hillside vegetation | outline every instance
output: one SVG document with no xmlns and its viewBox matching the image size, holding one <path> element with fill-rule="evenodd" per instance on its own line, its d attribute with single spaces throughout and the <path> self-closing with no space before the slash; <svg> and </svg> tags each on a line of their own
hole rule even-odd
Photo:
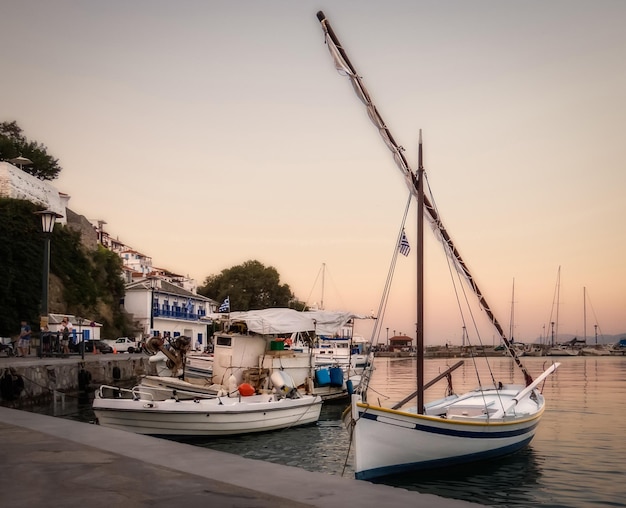
<svg viewBox="0 0 626 508">
<path fill-rule="evenodd" d="M 81 241 L 81 234 L 70 227 L 56 224 L 51 239 L 49 313 L 70 314 L 103 324 L 102 338 L 111 338 L 132 334 L 130 318 L 124 312 L 120 303 L 124 296 L 124 285 L 122 277 L 122 262 L 118 255 L 98 245 L 93 248 L 86 247 L 86 243 Z M 41 208 L 27 201 L 0 197 L 0 300 L 0 336 L 15 336 L 19 331 L 20 321 L 26 318 L 35 331 L 38 327 L 42 298 L 44 242 L 40 218 L 33 213 Z"/>
</svg>

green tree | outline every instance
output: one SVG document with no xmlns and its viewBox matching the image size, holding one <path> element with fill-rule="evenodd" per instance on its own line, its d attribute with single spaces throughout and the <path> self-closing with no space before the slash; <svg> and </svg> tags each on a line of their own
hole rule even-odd
<svg viewBox="0 0 626 508">
<path fill-rule="evenodd" d="M 62 168 L 58 165 L 58 159 L 48 154 L 46 146 L 35 141 L 29 141 L 23 134 L 22 130 L 15 121 L 0 123 L 0 160 L 8 161 L 19 156 L 25 157 L 31 160 L 33 164 L 21 167 L 24 171 L 42 180 L 52 180 L 57 178 Z"/>
<path fill-rule="evenodd" d="M 19 324 L 22 319 L 27 320 L 35 330 L 39 320 L 39 310 L 42 293 L 43 244 L 40 219 L 32 213 L 38 209 L 35 205 L 27 201 L 4 198 L 0 198 L 0 282 L 0 336 L 13 336 L 19 332 Z"/>
<path fill-rule="evenodd" d="M 89 309 L 94 309 L 97 299 L 97 290 L 95 282 L 91 275 L 92 267 L 89 258 L 82 248 L 79 233 L 68 228 L 55 225 L 51 248 L 51 261 L 50 270 L 61 279 L 63 287 L 63 297 L 68 309 L 72 309 L 71 313 L 81 316 L 85 316 Z"/>
<path fill-rule="evenodd" d="M 123 265 L 120 256 L 98 244 L 97 250 L 92 253 L 92 276 L 97 288 L 98 300 L 101 304 L 99 310 L 103 307 L 108 309 L 108 313 L 98 312 L 99 318 L 105 326 L 105 331 L 109 337 L 127 336 L 132 334 L 131 328 L 132 324 L 130 318 L 122 309 L 120 303 L 125 294 L 125 285 L 122 277 Z"/>
<path fill-rule="evenodd" d="M 257 260 L 249 260 L 240 265 L 223 270 L 220 274 L 207 277 L 203 286 L 198 288 L 198 293 L 220 302 L 229 297 L 231 311 L 238 311 L 256 310 L 265 308 L 286 307 L 293 307 L 296 302 L 295 298 L 288 284 L 280 284 L 280 277 L 278 271 L 273 267 L 266 267 Z"/>
</svg>

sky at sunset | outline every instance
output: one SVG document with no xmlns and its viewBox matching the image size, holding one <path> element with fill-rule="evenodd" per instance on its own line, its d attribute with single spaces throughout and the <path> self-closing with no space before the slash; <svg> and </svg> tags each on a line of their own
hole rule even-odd
<svg viewBox="0 0 626 508">
<path fill-rule="evenodd" d="M 252 258 L 275 268 L 301 301 L 321 302 L 321 271 L 325 264 L 324 308 L 376 314 L 409 193 L 401 174 L 346 77 L 336 71 L 315 13 L 324 11 L 384 120 L 415 169 L 419 129 L 423 132 L 425 170 L 442 220 L 503 327 L 519 341 L 535 341 L 555 322 L 558 292 L 558 333 L 594 336 L 626 333 L 626 2 L 569 0 L 500 2 L 494 0 L 323 1 L 51 1 L 5 1 L 0 9 L 0 121 L 17 121 L 27 138 L 43 143 L 63 168 L 55 186 L 71 196 L 70 208 L 92 220 L 105 220 L 105 231 L 153 259 L 153 265 L 202 280 Z M 461 343 L 463 325 L 475 343 L 478 339 L 470 317 L 461 318 L 442 249 L 426 229 L 426 344 Z M 415 202 L 405 228 L 413 252 L 398 261 L 382 330 L 415 336 Z M 479 324 L 480 340 L 491 345 L 495 331 Z M 360 322 L 355 333 L 367 334 L 368 324 Z M 474 316 L 480 322 L 484 313 L 476 308 Z"/>
</svg>

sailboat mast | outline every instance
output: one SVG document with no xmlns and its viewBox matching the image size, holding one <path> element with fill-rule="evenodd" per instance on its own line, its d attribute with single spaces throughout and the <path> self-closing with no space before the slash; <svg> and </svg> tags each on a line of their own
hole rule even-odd
<svg viewBox="0 0 626 508">
<path fill-rule="evenodd" d="M 416 315 L 417 319 L 416 330 L 417 378 L 417 414 L 423 414 L 424 410 L 424 223 L 424 175 L 422 141 L 422 133 L 420 128 L 419 136 L 418 153 L 418 169 L 417 173 L 418 189 L 417 232 L 417 309 Z"/>
</svg>

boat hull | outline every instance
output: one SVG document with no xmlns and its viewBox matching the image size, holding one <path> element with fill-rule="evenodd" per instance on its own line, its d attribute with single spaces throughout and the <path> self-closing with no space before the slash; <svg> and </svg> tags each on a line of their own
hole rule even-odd
<svg viewBox="0 0 626 508">
<path fill-rule="evenodd" d="M 93 409 L 99 424 L 141 434 L 158 435 L 197 436 L 215 436 L 262 432 L 315 423 L 319 419 L 322 403 L 321 398 L 309 396 L 294 399 L 278 398 L 274 395 L 256 395 L 240 398 L 218 397 L 210 399 L 190 400 L 179 400 L 169 399 L 160 401 L 145 399 L 117 398 L 108 398 L 97 395 L 93 403 Z"/>
<path fill-rule="evenodd" d="M 352 437 L 355 450 L 355 478 L 365 480 L 410 471 L 432 469 L 478 461 L 506 455 L 521 449 L 531 442 L 544 409 L 543 399 L 540 394 L 531 411 L 520 411 L 518 416 L 509 415 L 496 421 L 489 421 L 485 418 L 471 413 L 473 408 L 479 408 L 475 401 L 464 398 L 462 407 L 470 409 L 460 411 L 458 415 L 445 417 L 424 415 L 363 404 L 356 394 L 352 399 L 351 410 L 344 415 L 348 428 L 352 427 Z"/>
</svg>

